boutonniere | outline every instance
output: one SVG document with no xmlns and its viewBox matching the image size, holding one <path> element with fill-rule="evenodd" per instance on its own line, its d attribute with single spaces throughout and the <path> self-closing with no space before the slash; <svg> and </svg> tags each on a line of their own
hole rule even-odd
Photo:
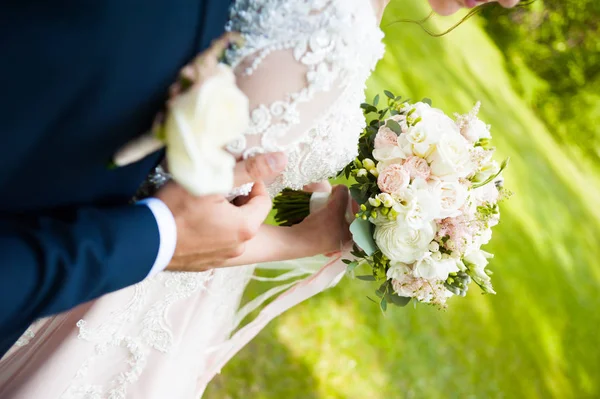
<svg viewBox="0 0 600 399">
<path fill-rule="evenodd" d="M 229 33 L 214 42 L 209 49 L 202 53 L 182 69 L 176 82 L 170 87 L 168 100 L 164 108 L 157 116 L 150 132 L 128 143 L 115 154 L 113 161 L 114 167 L 121 167 L 137 161 L 165 146 L 169 172 L 174 180 L 196 195 L 204 195 L 229 192 L 233 185 L 233 171 L 236 159 L 224 149 L 227 144 L 241 137 L 249 125 L 249 103 L 247 97 L 237 86 L 232 68 L 221 61 L 225 51 L 230 45 L 239 45 L 241 37 L 237 34 Z"/>
</svg>

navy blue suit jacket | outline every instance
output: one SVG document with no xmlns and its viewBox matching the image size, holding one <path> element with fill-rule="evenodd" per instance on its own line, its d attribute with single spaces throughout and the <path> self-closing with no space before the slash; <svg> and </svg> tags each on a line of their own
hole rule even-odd
<svg viewBox="0 0 600 399">
<path fill-rule="evenodd" d="M 149 128 L 180 68 L 223 33 L 228 14 L 229 0 L 0 0 L 0 188 L 0 357 L 32 321 L 40 317 L 63 311 L 102 295 L 136 283 L 145 278 L 154 263 L 159 247 L 158 227 L 151 211 L 145 206 L 128 205 L 128 201 L 160 158 L 160 152 L 128 167 L 109 170 L 106 164 L 120 147 Z"/>
</svg>

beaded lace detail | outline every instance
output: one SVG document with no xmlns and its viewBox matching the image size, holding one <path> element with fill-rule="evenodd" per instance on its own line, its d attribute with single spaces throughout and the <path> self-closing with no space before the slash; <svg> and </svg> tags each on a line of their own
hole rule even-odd
<svg viewBox="0 0 600 399">
<path fill-rule="evenodd" d="M 358 105 L 364 101 L 364 84 L 374 66 L 383 54 L 382 33 L 378 28 L 370 0 L 320 0 L 308 1 L 266 0 L 262 1 L 238 0 L 233 7 L 229 30 L 241 32 L 245 40 L 244 45 L 227 53 L 227 59 L 235 68 L 243 61 L 252 60 L 242 73 L 251 76 L 273 52 L 290 51 L 295 61 L 305 66 L 305 86 L 296 92 L 281 94 L 281 98 L 269 104 L 261 104 L 252 111 L 250 126 L 245 137 L 229 146 L 229 150 L 246 158 L 259 153 L 278 151 L 286 151 L 289 159 L 287 169 L 268 189 L 273 196 L 284 188 L 300 189 L 304 185 L 331 177 L 356 156 L 356 143 L 365 123 L 362 112 Z M 340 94 L 323 109 L 312 110 L 314 122 L 304 132 L 294 129 L 301 121 L 300 107 L 331 90 Z M 249 145 L 247 136 L 260 136 L 259 145 Z"/>
</svg>

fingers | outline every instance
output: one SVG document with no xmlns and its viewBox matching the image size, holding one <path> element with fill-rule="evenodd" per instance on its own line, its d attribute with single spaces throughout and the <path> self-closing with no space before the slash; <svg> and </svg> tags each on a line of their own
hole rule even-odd
<svg viewBox="0 0 600 399">
<path fill-rule="evenodd" d="M 223 52 L 233 43 L 240 43 L 242 39 L 240 34 L 236 32 L 227 32 L 222 36 L 212 42 L 210 47 L 207 51 L 211 56 L 218 59 Z"/>
<path fill-rule="evenodd" d="M 332 211 L 343 210 L 344 212 L 347 207 L 348 202 L 349 198 L 349 193 L 347 187 L 340 185 L 333 188 L 329 203 L 328 202 L 327 208 Z"/>
<path fill-rule="evenodd" d="M 446 16 L 453 14 L 461 9 L 463 3 L 456 0 L 429 0 L 430 5 L 433 11 L 439 15 Z"/>
<path fill-rule="evenodd" d="M 244 205 L 237 208 L 241 213 L 240 216 L 244 218 L 250 231 L 251 236 L 257 230 L 267 217 L 272 207 L 272 203 L 265 186 L 263 182 L 256 182 L 252 191 L 249 195 L 247 201 Z"/>
<path fill-rule="evenodd" d="M 267 182 L 274 180 L 277 176 L 283 172 L 287 164 L 287 158 L 284 153 L 272 153 L 268 154 L 260 154 L 252 158 L 238 162 L 235 167 L 234 172 L 234 182 L 235 188 L 245 184 L 258 181 Z"/>
</svg>

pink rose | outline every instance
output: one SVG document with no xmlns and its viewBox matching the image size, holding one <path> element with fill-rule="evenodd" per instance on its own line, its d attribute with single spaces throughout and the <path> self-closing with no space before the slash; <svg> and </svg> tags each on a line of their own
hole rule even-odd
<svg viewBox="0 0 600 399">
<path fill-rule="evenodd" d="M 406 160 L 406 161 L 403 165 L 408 172 L 412 180 L 413 179 L 420 178 L 426 180 L 430 177 L 431 171 L 429 165 L 425 159 L 416 156 L 412 156 Z"/>
<path fill-rule="evenodd" d="M 375 149 L 380 149 L 397 145 L 397 141 L 398 135 L 390 129 L 384 126 L 378 130 L 374 142 Z"/>
<path fill-rule="evenodd" d="M 396 194 L 407 188 L 410 182 L 410 176 L 406 169 L 404 169 L 401 165 L 393 164 L 384 169 L 380 174 L 377 180 L 378 186 L 383 193 Z"/>
</svg>

